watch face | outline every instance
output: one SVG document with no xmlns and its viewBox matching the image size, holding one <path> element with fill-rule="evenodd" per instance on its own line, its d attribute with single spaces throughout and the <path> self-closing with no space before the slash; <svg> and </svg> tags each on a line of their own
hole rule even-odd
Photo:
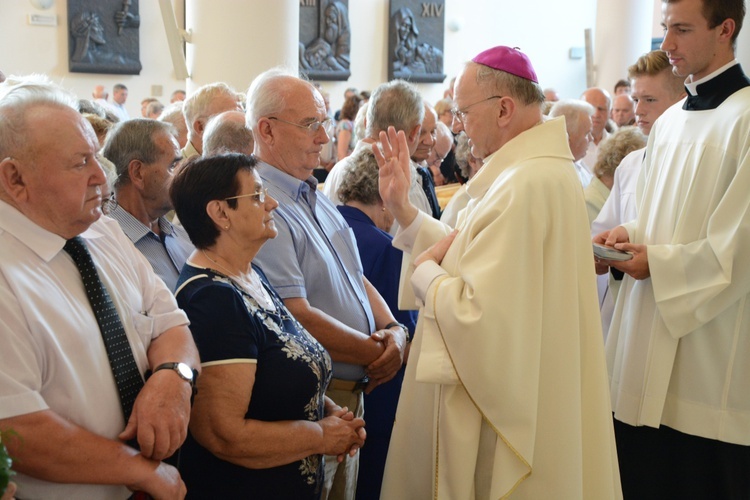
<svg viewBox="0 0 750 500">
<path fill-rule="evenodd" d="M 180 375 L 185 379 L 191 381 L 193 380 L 193 372 L 192 370 L 187 364 L 183 363 L 177 363 L 176 368 Z"/>
</svg>

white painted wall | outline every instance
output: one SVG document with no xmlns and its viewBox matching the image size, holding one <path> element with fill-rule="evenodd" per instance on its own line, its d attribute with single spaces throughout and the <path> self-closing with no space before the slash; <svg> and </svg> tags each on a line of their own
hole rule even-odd
<svg viewBox="0 0 750 500">
<path fill-rule="evenodd" d="M 441 99 L 451 77 L 455 76 L 465 62 L 483 50 L 496 45 L 517 46 L 527 54 L 534 65 L 543 87 L 553 86 L 564 96 L 578 96 L 585 88 L 585 60 L 570 60 L 568 56 L 570 47 L 584 47 L 584 29 L 594 27 L 596 0 L 528 0 L 521 2 L 506 0 L 446 0 L 445 15 L 446 26 L 444 44 L 444 68 L 447 78 L 443 84 L 418 84 L 419 89 L 430 102 Z M 342 103 L 344 90 L 348 87 L 371 90 L 387 78 L 387 66 L 388 0 L 349 0 L 352 35 L 352 76 L 348 82 L 324 82 L 323 87 L 331 93 L 332 108 L 337 109 Z M 448 28 L 455 23 L 461 27 L 457 32 Z"/>
<path fill-rule="evenodd" d="M 143 68 L 140 75 L 113 75 L 74 73 L 68 71 L 67 1 L 55 0 L 50 10 L 38 10 L 27 0 L 0 0 L 0 68 L 7 75 L 15 74 L 44 73 L 81 97 L 90 98 L 94 86 L 100 84 L 108 86 L 111 98 L 113 84 L 120 82 L 126 85 L 130 91 L 126 106 L 131 117 L 140 116 L 140 102 L 142 98 L 152 96 L 151 89 L 152 85 L 162 85 L 163 96 L 153 96 L 168 104 L 170 95 L 174 90 L 185 87 L 185 83 L 175 79 L 157 0 L 140 0 L 139 5 L 141 22 L 140 27 L 140 58 Z M 28 23 L 28 14 L 57 15 L 58 26 L 53 27 L 33 26 Z"/>
<path fill-rule="evenodd" d="M 554 86 L 564 95 L 578 95 L 585 85 L 585 69 L 583 60 L 572 61 L 568 57 L 569 47 L 583 47 L 583 30 L 593 25 L 595 0 L 530 0 L 523 2 L 491 0 L 446 0 L 445 21 L 455 21 L 461 26 L 458 31 L 445 30 L 445 71 L 449 78 L 457 73 L 463 63 L 485 48 L 500 44 L 518 46 L 529 55 L 537 70 L 543 86 Z M 56 0 L 51 10 L 39 11 L 27 0 L 0 0 L 0 68 L 7 74 L 45 73 L 81 96 L 89 96 L 93 87 L 99 83 L 110 87 L 120 81 L 129 87 L 128 109 L 132 117 L 139 115 L 139 102 L 144 97 L 151 96 L 151 85 L 162 85 L 164 92 L 161 100 L 166 101 L 173 89 L 186 87 L 185 82 L 175 80 L 158 6 L 156 0 L 141 0 L 141 60 L 144 68 L 139 76 L 69 73 L 67 62 L 67 18 L 66 1 Z M 344 89 L 350 86 L 371 90 L 387 78 L 386 62 L 387 42 L 388 0 L 350 0 L 350 21 L 352 29 L 352 76 L 348 82 L 327 82 L 322 85 L 331 92 L 332 107 L 340 107 Z M 259 3 L 236 1 L 236 10 L 226 15 L 245 17 L 249 29 L 258 24 L 284 22 L 264 19 L 257 12 L 245 12 L 245 8 Z M 217 52 L 214 57 L 226 59 L 226 64 L 243 64 L 242 52 L 264 49 L 232 45 L 232 37 L 227 33 L 228 50 L 223 53 Z M 27 16 L 34 13 L 58 15 L 58 27 L 29 26 Z M 420 89 L 431 102 L 440 99 L 448 81 L 443 84 L 419 84 Z M 243 85 L 235 84 L 239 90 L 246 90 L 249 81 Z"/>
<path fill-rule="evenodd" d="M 462 64 L 482 50 L 499 44 L 519 47 L 531 57 L 543 87 L 555 87 L 563 97 L 577 97 L 585 87 L 585 60 L 569 59 L 569 48 L 584 46 L 584 28 L 594 28 L 597 0 L 527 0 L 520 2 L 505 0 L 446 0 L 445 19 L 447 26 L 457 25 L 461 28 L 453 32 L 446 26 L 444 50 L 444 70 L 448 76 L 444 84 L 419 84 L 420 91 L 432 102 L 441 98 L 450 78 L 458 72 Z M 68 73 L 67 4 L 64 0 L 55 0 L 52 9 L 45 11 L 36 10 L 29 0 L 0 0 L 0 68 L 7 74 L 45 73 L 82 97 L 88 97 L 96 84 L 111 85 L 120 81 L 129 87 L 130 95 L 127 105 L 132 117 L 140 114 L 140 99 L 151 95 L 152 85 L 161 85 L 163 89 L 162 101 L 167 101 L 173 90 L 186 87 L 186 82 L 175 79 L 157 0 L 140 0 L 141 26 L 141 61 L 144 68 L 139 76 Z M 350 0 L 350 20 L 352 31 L 351 78 L 346 82 L 325 82 L 322 86 L 331 93 L 332 108 L 340 108 L 344 89 L 351 86 L 371 90 L 386 79 L 388 0 Z M 236 0 L 232 2 L 225 1 L 227 16 L 246 18 L 247 29 L 289 22 L 285 19 L 265 19 L 261 1 Z M 226 33 L 227 51 L 215 51 L 212 57 L 223 59 L 227 65 L 246 64 L 254 51 L 264 51 L 262 46 L 245 46 L 235 43 L 231 33 Z M 738 42 L 738 57 L 746 69 L 750 68 L 750 23 L 748 20 Z M 57 14 L 57 27 L 29 26 L 26 16 L 34 14 Z M 654 27 L 655 37 L 661 34 L 658 19 L 643 19 Z M 180 23 L 184 12 L 182 0 L 174 0 Z M 248 82 L 231 82 L 240 90 L 247 90 Z M 654 11 L 660 13 L 660 0 L 654 0 Z M 611 43 L 624 43 L 614 37 Z"/>
</svg>

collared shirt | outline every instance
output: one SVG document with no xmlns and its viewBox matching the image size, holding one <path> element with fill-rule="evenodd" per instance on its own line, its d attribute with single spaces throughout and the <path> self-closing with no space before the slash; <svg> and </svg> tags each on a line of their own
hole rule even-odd
<svg viewBox="0 0 750 500">
<path fill-rule="evenodd" d="M 373 313 L 364 287 L 362 266 L 353 232 L 328 198 L 317 194 L 317 181 L 312 177 L 301 181 L 266 163 L 259 162 L 257 169 L 270 195 L 280 203 L 275 212 L 278 236 L 265 243 L 254 260 L 262 269 L 277 292 L 283 299 L 294 298 L 305 298 L 311 305 L 350 327 L 367 335 L 371 334 L 375 328 Z M 334 377 L 350 380 L 359 380 L 365 375 L 364 366 L 333 362 Z"/>
<path fill-rule="evenodd" d="M 731 67 L 739 64 L 738 60 L 733 58 L 733 60 L 714 71 L 708 75 L 698 80 L 693 81 L 689 81 L 690 77 L 685 81 L 685 86 L 690 96 L 695 96 L 699 95 L 698 86 L 710 81 Z"/>
<path fill-rule="evenodd" d="M 135 246 L 147 259 L 155 272 L 165 283 L 170 290 L 174 290 L 179 274 L 187 259 L 194 249 L 186 232 L 182 227 L 173 225 L 164 216 L 158 219 L 159 229 L 162 237 L 156 234 L 122 207 L 118 205 L 109 215 L 117 221 L 125 234 Z"/>
<path fill-rule="evenodd" d="M 598 159 L 599 147 L 610 135 L 610 134 L 606 129 L 602 131 L 602 137 L 597 145 L 593 140 L 589 142 L 586 154 L 583 159 L 579 160 L 577 163 L 581 164 L 593 174 L 593 170 Z"/>
<path fill-rule="evenodd" d="M 201 155 L 193 145 L 192 142 L 188 141 L 185 146 L 181 151 L 183 160 L 186 160 L 192 157 Z"/>
<path fill-rule="evenodd" d="M 584 161 L 580 160 L 573 163 L 576 170 L 577 175 L 581 181 L 582 187 L 585 188 L 590 184 L 593 177 L 593 175 L 587 166 L 582 162 Z"/>
<path fill-rule="evenodd" d="M 738 91 L 750 85 L 750 79 L 744 73 L 738 62 L 734 60 L 705 77 L 697 81 L 685 84 L 688 95 L 682 106 L 684 110 L 695 111 L 713 110 L 719 107 L 725 100 Z"/>
<path fill-rule="evenodd" d="M 130 120 L 130 117 L 128 112 L 124 105 L 119 104 L 113 101 L 110 105 L 112 111 L 120 120 L 122 122 Z"/>
<path fill-rule="evenodd" d="M 0 200 L 0 358 L 0 418 L 7 418 L 50 409 L 70 422 L 109 439 L 116 439 L 125 424 L 117 390 L 99 328 L 88 300 L 78 269 L 68 254 L 62 250 L 65 240 L 35 224 L 13 207 Z M 81 235 L 85 240 L 99 273 L 119 313 L 139 369 L 143 374 L 149 368 L 147 354 L 151 341 L 170 328 L 188 323 L 186 316 L 177 306 L 172 294 L 154 273 L 146 260 L 130 243 L 115 221 L 103 216 Z M 19 485 L 19 496 L 26 498 L 127 498 L 130 493 L 122 486 L 55 484 L 19 474 L 13 478 Z"/>
</svg>

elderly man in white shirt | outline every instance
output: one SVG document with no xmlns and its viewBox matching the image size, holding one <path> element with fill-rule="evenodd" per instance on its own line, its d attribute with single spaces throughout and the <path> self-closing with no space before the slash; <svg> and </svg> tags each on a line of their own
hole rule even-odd
<svg viewBox="0 0 750 500">
<path fill-rule="evenodd" d="M 13 429 L 21 439 L 5 441 L 17 472 L 19 498 L 76 498 L 127 499 L 133 491 L 143 491 L 156 498 L 183 498 L 186 490 L 176 469 L 160 460 L 172 455 L 185 439 L 198 356 L 183 312 L 178 309 L 173 296 L 113 220 L 100 217 L 105 175 L 97 160 L 98 141 L 88 122 L 76 111 L 76 98 L 49 83 L 26 81 L 13 86 L 0 86 L 0 252 L 0 389 L 0 429 Z M 126 359 L 133 386 L 122 385 L 122 359 Z M 76 255 L 90 255 L 87 268 Z M 140 452 L 124 442 L 137 440 Z M 148 369 L 153 375 L 142 381 Z"/>
</svg>

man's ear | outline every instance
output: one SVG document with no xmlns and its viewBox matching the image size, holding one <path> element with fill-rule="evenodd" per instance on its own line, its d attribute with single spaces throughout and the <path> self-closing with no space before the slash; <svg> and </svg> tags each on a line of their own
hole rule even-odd
<svg viewBox="0 0 750 500">
<path fill-rule="evenodd" d="M 721 40 L 731 43 L 731 39 L 736 29 L 736 25 L 734 19 L 728 18 L 721 23 L 720 27 L 719 36 Z"/>
<path fill-rule="evenodd" d="M 261 142 L 268 145 L 272 145 L 275 139 L 272 126 L 267 118 L 262 118 L 258 121 L 257 132 L 253 129 L 253 137 L 256 143 Z"/>
<path fill-rule="evenodd" d="M 498 124 L 502 127 L 506 127 L 511 120 L 515 112 L 516 105 L 514 100 L 508 96 L 498 99 L 497 108 L 497 116 Z"/>
<path fill-rule="evenodd" d="M 417 124 L 411 129 L 407 135 L 407 143 L 411 144 L 415 143 L 418 139 L 420 135 L 421 131 L 421 124 Z"/>
<path fill-rule="evenodd" d="M 132 159 L 128 165 L 128 177 L 131 183 L 137 188 L 142 189 L 145 183 L 144 181 L 145 171 L 145 165 L 142 161 L 137 159 Z"/>
<path fill-rule="evenodd" d="M 196 133 L 202 137 L 203 133 L 205 129 L 205 124 L 202 119 L 196 119 L 193 123 L 193 129 Z"/>
<path fill-rule="evenodd" d="M 27 187 L 17 159 L 9 157 L 0 161 L 0 185 L 10 198 L 15 201 L 23 201 L 28 197 Z"/>
</svg>

